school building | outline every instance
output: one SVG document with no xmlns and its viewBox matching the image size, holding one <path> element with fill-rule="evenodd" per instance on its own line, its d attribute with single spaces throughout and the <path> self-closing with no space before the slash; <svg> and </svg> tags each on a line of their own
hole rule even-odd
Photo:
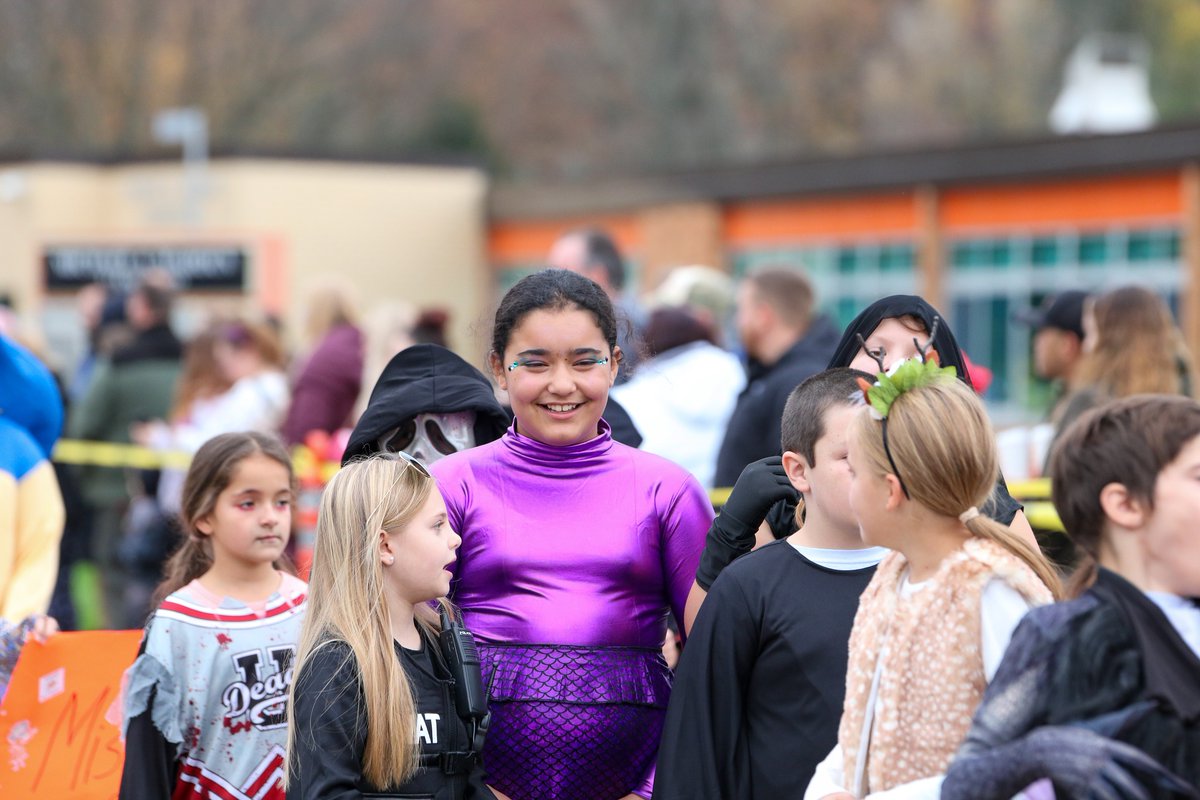
<svg viewBox="0 0 1200 800">
<path fill-rule="evenodd" d="M 651 291 L 669 267 L 690 263 L 714 264 L 738 276 L 764 264 L 802 269 L 814 283 L 822 308 L 844 325 L 868 302 L 891 293 L 920 293 L 944 311 L 970 358 L 995 370 L 988 398 L 1000 420 L 1022 418 L 1043 407 L 1045 391 L 1030 373 L 1030 330 L 1012 321 L 1012 313 L 1037 304 L 1048 293 L 1067 288 L 1101 289 L 1133 282 L 1160 291 L 1177 313 L 1193 352 L 1200 351 L 1200 127 L 1185 126 L 1121 135 L 1059 137 L 997 144 L 879 153 L 726 169 L 685 172 L 585 185 L 499 188 L 492 193 L 488 254 L 500 290 L 540 264 L 557 234 L 577 226 L 600 226 L 610 231 L 632 261 L 637 290 Z"/>
<path fill-rule="evenodd" d="M 439 307 L 449 312 L 449 339 L 464 353 L 483 352 L 476 329 L 492 301 L 485 258 L 487 175 L 475 167 L 282 157 L 214 156 L 199 170 L 183 168 L 179 161 L 26 160 L 0 155 L 0 292 L 14 305 L 26 327 L 39 329 L 51 352 L 68 367 L 85 345 L 74 301 L 78 288 L 95 280 L 126 289 L 148 268 L 167 269 L 181 291 L 174 322 L 183 335 L 212 312 L 278 316 L 295 342 L 302 325 L 309 288 L 332 280 L 352 289 L 364 313 L 384 302 L 403 300 L 417 307 Z"/>
</svg>

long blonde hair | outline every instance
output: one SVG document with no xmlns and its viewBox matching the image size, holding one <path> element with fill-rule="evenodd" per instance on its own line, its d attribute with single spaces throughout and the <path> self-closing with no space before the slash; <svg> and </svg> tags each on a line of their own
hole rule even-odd
<svg viewBox="0 0 1200 800">
<path fill-rule="evenodd" d="M 1157 294 L 1136 285 L 1112 290 L 1096 298 L 1091 307 L 1096 329 L 1096 341 L 1082 360 L 1076 373 L 1075 384 L 1081 387 L 1095 386 L 1111 397 L 1118 398 L 1139 394 L 1192 394 L 1195 388 L 1190 385 L 1194 371 L 1191 357 L 1165 303 Z"/>
<path fill-rule="evenodd" d="M 360 711 L 367 730 L 362 769 L 364 779 L 380 789 L 404 783 L 419 767 L 419 745 L 416 735 L 416 707 L 412 687 L 394 651 L 390 614 L 385 598 L 379 548 L 380 532 L 400 529 L 415 516 L 436 486 L 433 480 L 399 456 L 384 453 L 351 463 L 341 469 L 325 487 L 319 510 L 305 622 L 301 633 L 289 702 L 293 706 L 295 688 L 315 651 L 338 641 L 348 645 L 362 685 L 364 704 Z M 438 616 L 427 604 L 415 606 L 418 626 L 436 639 Z M 288 759 L 295 755 L 296 725 L 288 726 Z"/>
<path fill-rule="evenodd" d="M 899 473 L 909 497 L 936 514 L 957 518 L 970 508 L 983 506 L 992 493 L 1000 469 L 994 435 L 983 404 L 964 382 L 948 377 L 944 380 L 907 390 L 893 401 L 887 420 L 888 447 L 896 468 L 890 465 L 884 448 L 882 425 L 864 409 L 855 420 L 852 432 L 871 469 L 880 475 Z M 1063 592 L 1057 572 L 1042 553 L 1007 526 L 980 514 L 964 523 L 971 535 L 994 541 L 1025 562 L 1058 599 Z"/>
</svg>

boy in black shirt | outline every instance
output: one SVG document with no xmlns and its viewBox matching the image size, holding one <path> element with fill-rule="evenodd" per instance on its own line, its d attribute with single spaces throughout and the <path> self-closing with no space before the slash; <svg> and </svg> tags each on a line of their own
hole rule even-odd
<svg viewBox="0 0 1200 800">
<path fill-rule="evenodd" d="M 792 485 L 802 494 L 800 531 L 764 546 L 727 566 L 711 587 L 690 634 L 677 673 L 657 763 L 654 800 L 801 797 L 817 765 L 834 746 L 843 703 L 849 637 L 859 598 L 886 549 L 865 547 L 848 502 L 847 434 L 852 417 L 860 411 L 850 398 L 860 392 L 855 379 L 870 375 L 839 367 L 808 378 L 791 393 L 782 421 L 783 466 Z"/>
</svg>

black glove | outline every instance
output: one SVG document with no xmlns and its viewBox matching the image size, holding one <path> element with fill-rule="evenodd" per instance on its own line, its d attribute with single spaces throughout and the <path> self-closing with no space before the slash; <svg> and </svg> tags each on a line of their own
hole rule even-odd
<svg viewBox="0 0 1200 800">
<path fill-rule="evenodd" d="M 1069 726 L 1049 726 L 1036 729 L 1020 739 L 984 752 L 952 762 L 941 788 L 941 800 L 1006 800 L 1040 778 L 1051 778 L 1057 797 L 1075 800 L 1143 800 L 1163 796 L 1163 789 L 1183 798 L 1198 798 L 1200 794 L 1141 750 L 1122 742 L 1102 736 L 1084 728 Z"/>
<path fill-rule="evenodd" d="M 710 528 L 696 577 L 697 583 L 707 591 L 723 569 L 736 558 L 752 549 L 756 533 L 771 507 L 780 500 L 798 498 L 798 493 L 791 484 L 782 465 L 782 456 L 771 456 L 748 464 L 739 476 L 727 501 Z"/>
<path fill-rule="evenodd" d="M 1128 744 L 1099 735 L 1083 728 L 1064 726 L 1050 726 L 1035 731 L 1028 736 L 1030 746 L 1041 755 L 1045 775 L 1053 781 L 1057 796 L 1103 800 L 1148 800 L 1162 795 L 1163 789 L 1188 798 L 1200 797 L 1199 793 L 1144 752 Z"/>
</svg>

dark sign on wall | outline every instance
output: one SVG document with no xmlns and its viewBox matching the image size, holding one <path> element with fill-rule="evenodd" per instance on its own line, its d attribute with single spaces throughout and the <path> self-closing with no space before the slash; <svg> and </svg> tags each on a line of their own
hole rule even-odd
<svg viewBox="0 0 1200 800">
<path fill-rule="evenodd" d="M 91 283 L 99 283 L 125 290 L 134 287 L 142 274 L 151 269 L 163 269 L 171 275 L 177 288 L 184 290 L 228 290 L 241 291 L 245 289 L 247 254 L 242 248 L 234 246 L 137 245 L 119 246 L 97 245 L 46 246 L 43 256 L 43 263 L 46 288 L 51 291 L 78 288 Z"/>
</svg>

